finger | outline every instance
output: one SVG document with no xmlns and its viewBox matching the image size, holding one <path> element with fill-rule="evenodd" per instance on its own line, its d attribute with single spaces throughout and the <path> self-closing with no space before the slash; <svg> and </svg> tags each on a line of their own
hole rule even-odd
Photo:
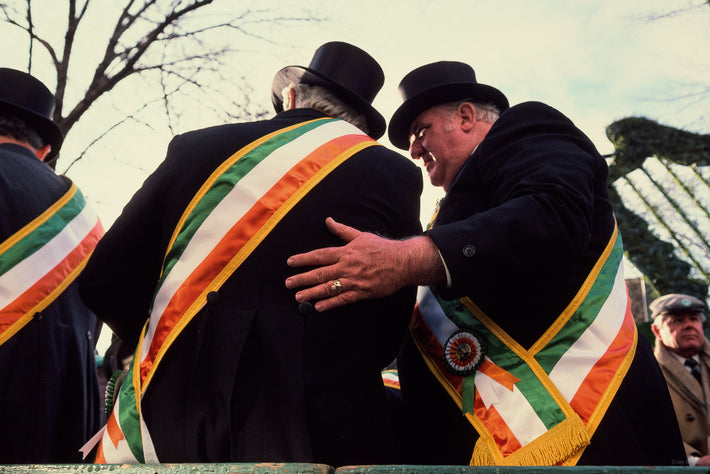
<svg viewBox="0 0 710 474">
<path fill-rule="evenodd" d="M 362 232 L 352 227 L 340 223 L 336 221 L 333 218 L 329 217 L 326 220 L 326 225 L 331 232 L 345 242 L 349 242 L 353 240 L 362 233 Z"/>
<path fill-rule="evenodd" d="M 337 262 L 339 254 L 337 248 L 323 248 L 314 250 L 304 253 L 291 256 L 287 259 L 287 265 L 291 267 L 310 266 L 321 266 L 330 265 Z"/>
<path fill-rule="evenodd" d="M 333 280 L 327 282 L 323 284 L 324 291 L 327 296 L 336 296 L 342 293 L 342 283 L 340 283 L 340 280 Z M 337 288 L 335 281 L 339 283 Z"/>
<path fill-rule="evenodd" d="M 318 300 L 330 297 L 334 297 L 340 295 L 343 291 L 343 285 L 340 280 L 329 280 L 324 283 L 315 285 L 309 288 L 306 288 L 296 293 L 295 297 L 298 302 L 313 300 Z"/>
<path fill-rule="evenodd" d="M 318 284 L 304 288 L 296 292 L 295 297 L 296 301 L 299 302 L 320 300 L 340 296 L 335 291 L 331 289 L 332 282 L 328 282 L 323 284 Z"/>
<path fill-rule="evenodd" d="M 342 294 L 345 287 L 340 279 L 332 279 L 323 283 L 312 286 L 296 292 L 295 299 L 299 302 L 326 299 L 330 297 L 336 297 Z M 294 277 L 287 279 L 287 287 L 294 282 Z"/>
<path fill-rule="evenodd" d="M 339 295 L 321 300 L 316 302 L 314 306 L 314 309 L 319 312 L 322 312 L 345 306 L 353 303 L 361 299 L 356 292 L 344 292 Z"/>
<path fill-rule="evenodd" d="M 333 278 L 330 275 L 329 267 L 321 267 L 310 271 L 294 275 L 287 278 L 285 283 L 287 288 L 290 289 L 318 285 L 327 282 Z M 326 295 L 321 295 L 322 297 Z"/>
</svg>

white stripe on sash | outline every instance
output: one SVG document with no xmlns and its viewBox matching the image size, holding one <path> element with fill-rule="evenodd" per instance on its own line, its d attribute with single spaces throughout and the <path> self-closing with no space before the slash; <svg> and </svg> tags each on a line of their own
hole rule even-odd
<svg viewBox="0 0 710 474">
<path fill-rule="evenodd" d="M 157 455 L 151 436 L 144 419 L 141 413 L 140 420 L 140 429 L 141 429 L 144 463 L 149 464 L 157 464 L 160 462 Z"/>
<path fill-rule="evenodd" d="M 519 442 L 523 446 L 545 433 L 547 429 L 527 399 L 518 388 L 514 386 L 512 392 L 482 372 L 478 370 L 475 375 L 475 387 L 487 408 L 493 406 Z"/>
<path fill-rule="evenodd" d="M 101 448 L 103 452 L 104 458 L 107 464 L 120 463 L 126 463 L 137 464 L 138 462 L 131 450 L 125 437 L 119 440 L 115 447 L 110 437 L 108 430 L 104 428 L 103 435 L 101 441 Z M 113 411 L 113 416 L 115 416 L 116 422 L 120 428 L 120 419 L 118 415 L 119 414 L 120 406 L 119 397 L 116 397 L 115 403 Z M 126 383 L 131 382 L 127 380 Z"/>
<path fill-rule="evenodd" d="M 248 210 L 292 168 L 318 147 L 343 135 L 363 135 L 363 132 L 348 122 L 337 120 L 320 125 L 278 148 L 242 178 L 236 186 L 229 192 L 204 221 L 188 244 L 181 257 L 172 268 L 157 293 L 151 315 L 151 321 L 146 331 L 141 350 L 141 363 L 148 356 L 155 329 L 161 316 L 179 288 L 197 266 L 201 264 L 223 237 Z"/>
<path fill-rule="evenodd" d="M 81 212 L 70 221 L 61 231 L 34 253 L 24 259 L 0 277 L 0 309 L 5 308 L 21 295 L 35 284 L 60 262 L 69 255 L 97 224 L 97 216 L 89 206 L 85 205 Z"/>
<path fill-rule="evenodd" d="M 621 263 L 616 274 L 613 289 L 593 322 L 559 360 L 550 373 L 549 377 L 568 402 L 572 400 L 577 391 L 598 361 L 606 352 L 618 334 L 622 326 L 626 312 L 627 298 L 623 267 Z"/>
<path fill-rule="evenodd" d="M 429 286 L 418 286 L 417 302 L 420 312 L 430 331 L 436 338 L 440 345 L 444 347 L 449 337 L 460 329 L 447 317 Z"/>
<path fill-rule="evenodd" d="M 518 388 L 514 386 L 512 391 L 480 371 L 475 372 L 474 384 L 487 410 L 493 406 L 515 436 L 523 446 L 546 432 L 546 428 L 529 402 Z M 446 315 L 430 288 L 423 286 L 419 286 L 417 302 L 422 316 L 430 331 L 436 338 L 443 348 L 449 337 L 459 329 Z M 490 358 L 485 358 L 492 362 Z"/>
</svg>

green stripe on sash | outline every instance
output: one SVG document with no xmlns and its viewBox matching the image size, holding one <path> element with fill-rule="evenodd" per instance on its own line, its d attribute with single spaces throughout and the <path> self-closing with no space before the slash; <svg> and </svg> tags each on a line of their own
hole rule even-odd
<svg viewBox="0 0 710 474">
<path fill-rule="evenodd" d="M 281 132 L 252 150 L 238 160 L 216 180 L 189 215 L 180 231 L 179 236 L 167 253 L 165 259 L 165 266 L 160 279 L 156 288 L 160 288 L 164 280 L 180 258 L 194 234 L 213 210 L 235 186 L 240 180 L 250 172 L 274 151 L 319 126 L 334 121 L 326 119 L 306 123 L 292 130 Z"/>
<path fill-rule="evenodd" d="M 549 396 L 548 390 L 542 383 L 525 361 L 506 345 L 501 339 L 497 337 L 458 300 L 445 300 L 437 296 L 437 300 L 448 317 L 459 327 L 463 327 L 474 330 L 483 336 L 487 347 L 486 354 L 496 364 L 520 379 L 515 385 L 530 403 L 533 409 L 548 430 L 567 418 L 553 398 Z M 462 403 L 470 410 L 464 410 L 471 413 L 473 402 L 473 391 L 463 398 Z M 473 388 L 475 373 L 464 378 L 464 386 Z"/>
<path fill-rule="evenodd" d="M 0 260 L 0 275 L 4 274 L 28 257 L 43 247 L 53 238 L 61 232 L 67 225 L 73 219 L 82 211 L 86 204 L 83 195 L 77 191 L 71 199 L 55 213 L 28 234 L 5 251 Z"/>
<path fill-rule="evenodd" d="M 129 370 L 119 391 L 119 408 L 118 419 L 120 428 L 132 453 L 138 462 L 145 463 L 143 450 L 141 429 L 140 424 L 140 417 L 136 403 L 136 396 L 132 381 L 134 372 L 132 362 Z"/>
<path fill-rule="evenodd" d="M 541 351 L 536 354 L 535 358 L 548 375 L 562 357 L 578 339 L 580 335 L 590 326 L 603 307 L 611 293 L 623 254 L 623 246 L 621 235 L 617 233 L 617 237 L 612 250 L 588 293 L 579 307 L 553 338 L 549 341 Z"/>
</svg>

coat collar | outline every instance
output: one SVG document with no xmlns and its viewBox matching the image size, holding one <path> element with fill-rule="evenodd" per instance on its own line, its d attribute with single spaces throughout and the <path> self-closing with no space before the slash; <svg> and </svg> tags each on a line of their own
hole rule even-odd
<svg viewBox="0 0 710 474">
<path fill-rule="evenodd" d="M 301 108 L 299 109 L 293 109 L 281 112 L 280 112 L 274 117 L 279 119 L 286 118 L 296 118 L 300 117 L 306 119 L 311 119 L 329 117 L 327 114 L 318 110 L 309 108 Z"/>
<path fill-rule="evenodd" d="M 25 155 L 39 161 L 41 161 L 32 150 L 24 146 L 14 143 L 0 143 L 0 147 L 4 148 L 15 153 Z"/>
<path fill-rule="evenodd" d="M 654 352 L 659 364 L 663 370 L 667 383 L 693 403 L 703 407 L 706 405 L 706 393 L 710 396 L 710 369 L 710 343 L 706 338 L 703 348 L 700 353 L 703 387 L 698 386 L 693 377 L 673 353 L 664 346 L 657 339 L 655 345 Z"/>
</svg>

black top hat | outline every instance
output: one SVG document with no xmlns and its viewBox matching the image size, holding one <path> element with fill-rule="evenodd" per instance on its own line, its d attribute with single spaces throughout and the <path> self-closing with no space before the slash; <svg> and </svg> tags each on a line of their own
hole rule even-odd
<svg viewBox="0 0 710 474">
<path fill-rule="evenodd" d="M 384 83 L 384 74 L 378 63 L 368 54 L 355 46 L 342 42 L 330 42 L 318 47 L 308 67 L 296 66 L 287 66 L 277 73 L 272 84 L 272 102 L 277 112 L 283 111 L 282 90 L 292 82 L 323 86 L 333 91 L 347 103 L 366 116 L 370 136 L 376 139 L 383 135 L 386 127 L 385 118 L 372 107 L 372 102 Z"/>
<path fill-rule="evenodd" d="M 63 141 L 63 136 L 59 128 L 51 119 L 55 104 L 54 96 L 42 82 L 27 73 L 8 68 L 0 68 L 0 112 L 6 112 L 23 120 L 41 136 L 46 143 L 51 145 L 51 151 L 45 160 L 46 161 L 54 157 L 58 153 Z"/>
<path fill-rule="evenodd" d="M 399 90 L 403 98 L 404 102 L 395 112 L 390 120 L 388 133 L 391 143 L 401 149 L 409 149 L 409 128 L 412 122 L 416 117 L 429 108 L 444 103 L 467 99 L 473 102 L 494 104 L 502 112 L 508 109 L 509 105 L 508 101 L 504 94 L 495 88 L 484 84 L 477 83 L 474 70 L 468 65 L 464 63 L 451 61 L 441 61 L 422 66 L 408 73 L 399 84 Z"/>
</svg>

